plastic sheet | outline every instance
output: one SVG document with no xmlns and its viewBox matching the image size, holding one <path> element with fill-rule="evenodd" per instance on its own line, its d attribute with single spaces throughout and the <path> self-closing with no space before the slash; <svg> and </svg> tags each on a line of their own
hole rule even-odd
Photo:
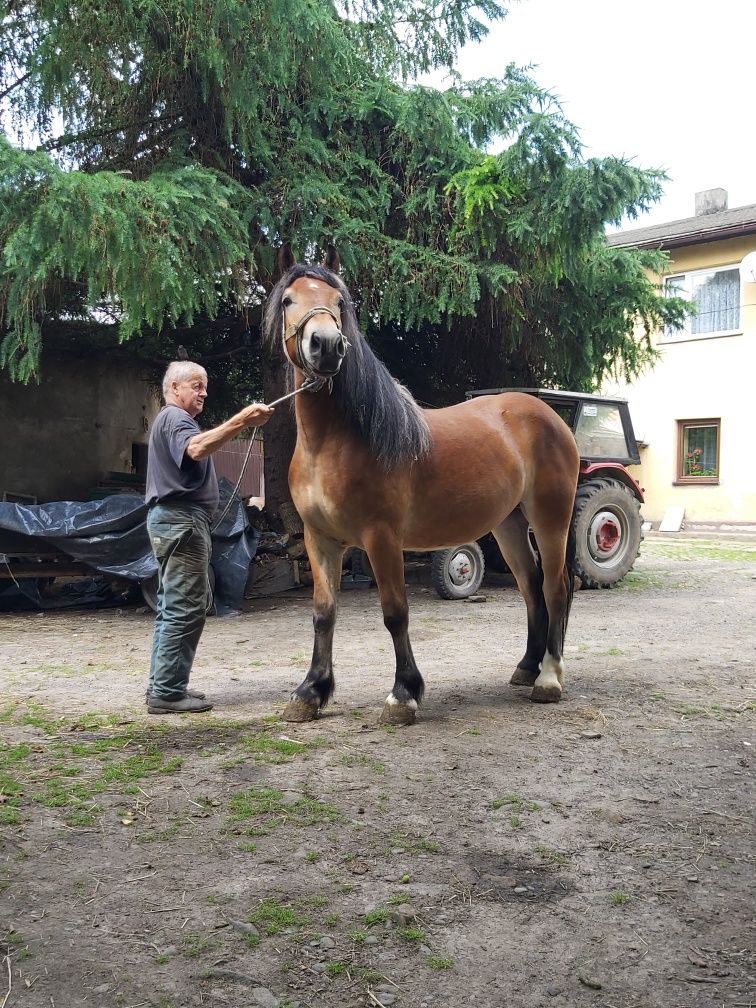
<svg viewBox="0 0 756 1008">
<path fill-rule="evenodd" d="M 147 508 L 142 498 L 133 494 L 120 494 L 89 502 L 65 501 L 36 505 L 0 503 L 0 563 L 7 563 L 17 553 L 34 553 L 36 546 L 43 555 L 51 545 L 69 557 L 102 574 L 137 582 L 148 580 L 157 573 L 157 565 L 151 550 L 146 527 Z M 241 608 L 250 563 L 257 549 L 258 534 L 250 527 L 242 501 L 234 494 L 234 500 L 218 528 L 213 530 L 212 564 L 215 574 L 216 611 L 222 615 Z M 222 478 L 220 482 L 221 499 L 219 517 L 235 490 L 229 480 Z"/>
</svg>

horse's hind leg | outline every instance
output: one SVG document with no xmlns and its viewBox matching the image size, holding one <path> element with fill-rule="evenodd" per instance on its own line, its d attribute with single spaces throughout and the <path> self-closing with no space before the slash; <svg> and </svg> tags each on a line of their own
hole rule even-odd
<svg viewBox="0 0 756 1008">
<path fill-rule="evenodd" d="M 507 564 L 515 579 L 526 605 L 527 615 L 527 641 L 525 654 L 518 664 L 510 680 L 511 685 L 533 686 L 541 672 L 541 662 L 546 652 L 549 618 L 542 588 L 542 574 L 530 544 L 528 522 L 518 507 L 498 526 L 492 531 Z"/>
<path fill-rule="evenodd" d="M 292 695 L 282 715 L 284 720 L 299 722 L 313 720 L 332 695 L 335 685 L 332 662 L 332 648 L 336 614 L 336 599 L 340 584 L 344 548 L 331 540 L 316 535 L 305 527 L 305 543 L 308 557 L 312 566 L 314 587 L 313 598 L 313 612 L 314 644 L 311 664 L 305 679 Z"/>
<path fill-rule="evenodd" d="M 545 652 L 541 662 L 541 670 L 534 684 L 530 699 L 537 702 L 557 702 L 561 697 L 564 681 L 563 645 L 573 593 L 572 576 L 568 569 L 567 556 L 568 523 L 556 528 L 552 522 L 546 528 L 540 528 L 533 522 L 534 532 L 538 546 L 543 577 L 543 596 L 548 615 L 548 627 Z"/>
<path fill-rule="evenodd" d="M 375 535 L 365 543 L 379 592 L 385 625 L 392 637 L 396 659 L 395 683 L 385 702 L 379 724 L 414 724 L 418 706 L 424 691 L 424 682 L 415 662 L 408 634 L 409 615 L 405 584 L 404 559 L 401 547 L 392 537 Z"/>
</svg>

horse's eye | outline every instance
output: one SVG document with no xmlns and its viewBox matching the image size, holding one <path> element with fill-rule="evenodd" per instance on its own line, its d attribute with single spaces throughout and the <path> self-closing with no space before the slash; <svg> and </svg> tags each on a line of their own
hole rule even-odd
<svg viewBox="0 0 756 1008">
<path fill-rule="evenodd" d="M 337 303 L 337 306 L 339 310 L 343 309 L 345 305 L 344 299 L 340 298 Z"/>
<path fill-rule="evenodd" d="M 291 306 L 292 302 L 292 298 L 288 296 L 287 296 L 283 298 L 282 303 L 283 307 L 287 307 Z"/>
</svg>

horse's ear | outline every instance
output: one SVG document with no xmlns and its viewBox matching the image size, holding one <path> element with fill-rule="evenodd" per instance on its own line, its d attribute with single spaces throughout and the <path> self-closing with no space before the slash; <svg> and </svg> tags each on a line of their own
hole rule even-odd
<svg viewBox="0 0 756 1008">
<path fill-rule="evenodd" d="M 279 275 L 283 276 L 290 268 L 294 266 L 296 261 L 289 242 L 284 242 L 279 249 L 277 257 L 277 267 Z"/>
<path fill-rule="evenodd" d="M 325 267 L 332 272 L 337 274 L 340 272 L 341 264 L 340 258 L 337 250 L 333 245 L 329 245 L 326 252 Z"/>
</svg>

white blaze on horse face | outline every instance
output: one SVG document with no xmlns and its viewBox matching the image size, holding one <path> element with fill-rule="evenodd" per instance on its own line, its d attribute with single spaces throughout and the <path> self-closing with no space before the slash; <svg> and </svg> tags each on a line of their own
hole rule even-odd
<svg viewBox="0 0 756 1008">
<path fill-rule="evenodd" d="M 545 690 L 554 690 L 559 693 L 561 693 L 565 667 L 563 659 L 555 659 L 548 651 L 541 664 L 541 671 L 535 682 L 534 687 L 539 687 Z"/>
</svg>

